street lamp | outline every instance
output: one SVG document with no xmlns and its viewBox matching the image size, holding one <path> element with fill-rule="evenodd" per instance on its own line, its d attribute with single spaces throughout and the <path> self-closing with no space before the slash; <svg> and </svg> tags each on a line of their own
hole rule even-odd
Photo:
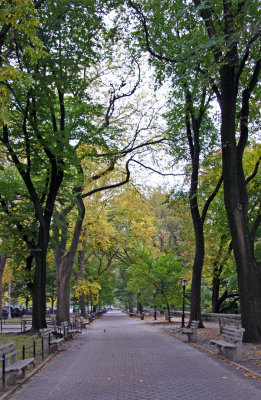
<svg viewBox="0 0 261 400">
<path fill-rule="evenodd" d="M 154 320 L 157 320 L 157 308 L 155 300 L 156 294 L 156 290 L 155 288 L 152 292 L 154 297 Z"/>
<path fill-rule="evenodd" d="M 183 328 L 185 327 L 184 323 L 185 315 L 185 309 L 184 311 L 185 305 L 185 288 L 187 283 L 186 279 L 182 279 L 183 295 L 183 300 L 182 315 L 182 320 L 181 327 Z"/>
</svg>

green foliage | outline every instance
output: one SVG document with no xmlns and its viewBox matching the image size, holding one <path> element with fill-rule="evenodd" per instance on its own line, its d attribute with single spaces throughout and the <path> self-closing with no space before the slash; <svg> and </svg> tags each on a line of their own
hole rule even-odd
<svg viewBox="0 0 261 400">
<path fill-rule="evenodd" d="M 0 14 L 1 41 L 0 50 L 0 54 L 1 58 L 0 63 L 0 120 L 1 124 L 7 124 L 11 126 L 13 121 L 13 117 L 10 108 L 10 103 L 12 100 L 13 85 L 22 89 L 29 88 L 32 83 L 32 78 L 28 71 L 21 71 L 15 60 L 14 53 L 14 49 L 18 47 L 18 43 L 23 42 L 22 55 L 30 60 L 34 66 L 38 60 L 44 54 L 42 44 L 37 35 L 37 29 L 39 26 L 39 20 L 32 0 L 17 0 L 7 1 L 3 0 L 1 3 Z"/>
<path fill-rule="evenodd" d="M 202 312 L 212 312 L 212 306 L 211 301 L 212 293 L 211 289 L 204 285 L 202 285 L 201 290 L 201 306 Z"/>
<path fill-rule="evenodd" d="M 144 249 L 137 250 L 138 261 L 128 268 L 128 277 L 129 275 L 128 287 L 132 292 L 139 295 L 139 300 L 142 301 L 151 299 L 154 289 L 156 292 L 156 302 L 158 306 L 164 308 L 171 304 L 175 308 L 181 305 L 181 281 L 188 272 L 185 270 L 179 257 L 172 253 L 165 254 L 159 253 L 156 259 L 153 255 Z"/>
</svg>

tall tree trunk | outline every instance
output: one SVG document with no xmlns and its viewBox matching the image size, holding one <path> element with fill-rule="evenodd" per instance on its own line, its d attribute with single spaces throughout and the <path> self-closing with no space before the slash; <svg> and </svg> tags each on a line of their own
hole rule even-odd
<svg viewBox="0 0 261 400">
<path fill-rule="evenodd" d="M 33 293 L 32 297 L 33 301 L 32 324 L 32 331 L 38 330 L 46 327 L 46 294 L 45 290 L 46 280 L 46 249 L 44 254 L 44 248 L 43 251 L 34 251 L 35 267 L 34 278 Z"/>
<path fill-rule="evenodd" d="M 203 229 L 207 211 L 211 202 L 217 194 L 222 182 L 222 178 L 219 179 L 216 187 L 205 203 L 201 215 L 200 214 L 198 199 L 198 184 L 200 160 L 200 154 L 201 150 L 200 145 L 200 133 L 202 120 L 205 112 L 207 103 L 206 96 L 206 88 L 202 89 L 200 106 L 196 112 L 197 107 L 194 106 L 192 96 L 188 88 L 187 82 L 184 86 L 186 99 L 186 114 L 185 118 L 187 138 L 190 151 L 191 164 L 192 170 L 190 182 L 190 192 L 189 196 L 190 206 L 190 212 L 192 217 L 195 239 L 195 253 L 192 274 L 191 294 L 190 315 L 189 326 L 192 320 L 196 320 L 199 321 L 199 327 L 203 327 L 201 312 L 201 278 L 205 254 L 204 233 Z"/>
<path fill-rule="evenodd" d="M 221 133 L 222 139 L 223 172 L 224 180 L 224 198 L 227 216 L 232 239 L 234 256 L 236 263 L 240 298 L 242 326 L 246 329 L 244 337 L 245 341 L 261 343 L 261 265 L 256 262 L 254 254 L 254 244 L 249 230 L 248 213 L 248 196 L 242 162 L 243 150 L 236 144 L 235 131 L 236 99 L 237 92 L 235 81 L 235 75 L 231 66 L 224 66 L 221 71 L 221 81 L 222 101 L 221 105 L 222 119 Z"/>
<path fill-rule="evenodd" d="M 212 285 L 212 312 L 215 313 L 219 313 L 219 300 L 220 282 L 220 267 L 217 265 L 215 265 L 213 274 Z"/>
<path fill-rule="evenodd" d="M 72 263 L 68 259 L 67 255 L 64 255 L 59 261 L 58 265 L 56 266 L 57 278 L 57 308 L 56 315 L 58 324 L 65 321 L 69 321 L 70 297 L 70 279 L 72 271 Z"/>
<path fill-rule="evenodd" d="M 220 304 L 219 300 L 220 284 L 220 275 L 223 269 L 222 261 L 222 254 L 224 245 L 225 237 L 223 234 L 221 237 L 220 245 L 217 254 L 216 258 L 213 264 L 213 268 L 212 289 L 212 312 L 215 313 L 219 313 Z"/>
<path fill-rule="evenodd" d="M 61 256 L 61 254 L 65 252 L 66 246 L 66 242 L 65 237 L 61 238 L 62 247 L 59 248 L 55 258 L 56 260 L 57 282 L 57 322 L 60 323 L 64 321 L 69 321 L 70 295 L 70 280 L 72 273 L 73 268 L 73 264 L 79 241 L 83 221 L 85 213 L 85 209 L 84 204 L 80 195 L 78 195 L 78 217 L 75 226 L 72 240 L 71 245 L 69 251 Z"/>
<path fill-rule="evenodd" d="M 82 276 L 83 270 L 85 263 L 85 249 L 86 241 L 82 241 L 82 248 L 78 253 L 78 273 L 76 277 L 77 284 L 79 281 L 79 280 Z M 86 313 L 85 306 L 86 308 L 85 296 L 83 295 L 82 294 L 79 298 L 79 304 L 80 308 L 81 316 L 85 318 L 86 317 Z"/>
<path fill-rule="evenodd" d="M 137 313 L 142 313 L 143 311 L 143 304 L 139 301 L 137 301 Z"/>
<path fill-rule="evenodd" d="M 212 80 L 211 84 L 219 102 L 221 113 L 221 133 L 224 188 L 224 200 L 233 246 L 233 250 L 236 264 L 240 299 L 242 324 L 245 329 L 244 340 L 257 343 L 261 342 L 261 264 L 256 262 L 254 251 L 254 244 L 249 230 L 248 211 L 248 197 L 242 159 L 248 136 L 249 103 L 250 97 L 259 79 L 261 64 L 260 57 L 255 57 L 256 50 L 251 54 L 254 45 L 260 38 L 260 33 L 256 32 L 251 38 L 246 39 L 246 44 L 244 50 L 238 40 L 238 24 L 236 24 L 236 15 L 231 1 L 223 1 L 222 24 L 218 25 L 223 27 L 223 35 L 225 42 L 225 46 L 220 47 L 220 29 L 216 30 L 214 10 L 199 0 L 194 0 L 195 7 L 200 5 L 199 12 L 204 21 L 207 33 L 212 43 L 216 43 L 212 48 L 213 56 L 219 71 L 218 83 Z M 236 131 L 236 116 L 238 101 L 242 101 L 240 113 L 240 138 L 237 144 Z M 246 15 L 242 11 L 240 25 L 246 27 L 249 21 L 245 19 Z M 240 45 L 240 54 L 238 50 Z"/>
<path fill-rule="evenodd" d="M 199 214 L 196 219 L 193 219 L 194 223 L 194 227 L 196 243 L 196 248 L 194 260 L 192 273 L 191 296 L 190 312 L 190 316 L 189 325 L 193 319 L 199 321 L 199 327 L 203 327 L 201 312 L 201 281 L 202 271 L 204 260 L 204 256 L 205 252 L 204 247 L 204 237 L 203 226 L 200 219 Z M 196 213 L 196 210 L 191 210 L 192 214 Z"/>
<path fill-rule="evenodd" d="M 86 312 L 85 307 L 86 309 L 86 304 L 84 295 L 81 295 L 79 298 L 79 303 L 81 315 L 84 319 L 86 316 Z"/>
<path fill-rule="evenodd" d="M 170 306 L 168 302 L 167 301 L 167 305 L 168 317 L 168 322 L 171 323 L 171 319 Z"/>
<path fill-rule="evenodd" d="M 0 255 L 0 313 L 2 309 L 2 281 L 5 267 L 6 263 L 7 257 Z M 2 317 L 2 315 L 0 315 L 0 320 Z"/>
<path fill-rule="evenodd" d="M 220 276 L 222 272 L 224 267 L 227 263 L 232 251 L 232 242 L 230 241 L 229 247 L 224 256 L 222 258 L 222 256 L 224 245 L 227 239 L 227 235 L 222 235 L 220 244 L 219 249 L 217 253 L 216 259 L 213 264 L 213 268 L 212 291 L 212 312 L 215 313 L 219 313 L 220 311 L 220 307 L 222 303 L 227 297 L 228 293 L 226 289 L 220 298 Z"/>
<path fill-rule="evenodd" d="M 195 239 L 195 253 L 192 274 L 191 294 L 190 315 L 189 326 L 192 320 L 199 320 L 199 326 L 203 327 L 201 312 L 201 278 L 204 259 L 205 248 L 204 247 L 204 236 L 202 219 L 200 215 L 198 203 L 198 181 L 199 167 L 200 145 L 199 138 L 201 121 L 203 114 L 198 119 L 194 118 L 191 96 L 187 89 L 186 94 L 187 109 L 190 111 L 192 123 L 190 125 L 189 115 L 186 116 L 186 125 L 188 142 L 190 151 L 192 170 L 190 184 L 190 192 L 189 196 L 190 206 L 190 212 L 192 217 Z M 192 130 L 190 129 L 192 124 Z"/>
</svg>

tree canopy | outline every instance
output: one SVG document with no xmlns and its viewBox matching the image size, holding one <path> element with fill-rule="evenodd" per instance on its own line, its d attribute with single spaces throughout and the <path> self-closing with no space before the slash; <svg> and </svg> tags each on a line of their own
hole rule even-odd
<svg viewBox="0 0 261 400">
<path fill-rule="evenodd" d="M 260 9 L 255 1 L 165 1 L 157 2 L 146 1 L 62 0 L 51 1 L 14 0 L 1 2 L 0 11 L 0 117 L 2 128 L 0 139 L 0 214 L 3 221 L 0 228 L 0 253 L 2 258 L 11 257 L 12 272 L 21 286 L 25 283 L 33 300 L 33 329 L 45 327 L 46 290 L 53 299 L 52 281 L 56 269 L 58 312 L 58 320 L 68 319 L 70 297 L 75 295 L 83 305 L 84 297 L 92 298 L 93 304 L 113 298 L 111 292 L 132 303 L 135 295 L 140 300 L 151 301 L 151 289 L 155 288 L 160 307 L 180 306 L 180 281 L 186 274 L 191 292 L 190 317 L 201 321 L 201 293 L 213 310 L 227 309 L 230 298 L 241 311 L 246 340 L 261 341 L 260 186 L 260 148 L 258 110 L 260 99 Z M 146 171 L 155 172 L 160 165 L 162 177 L 167 168 L 184 176 L 183 184 L 166 190 L 135 187 L 135 170 L 144 178 Z"/>
</svg>

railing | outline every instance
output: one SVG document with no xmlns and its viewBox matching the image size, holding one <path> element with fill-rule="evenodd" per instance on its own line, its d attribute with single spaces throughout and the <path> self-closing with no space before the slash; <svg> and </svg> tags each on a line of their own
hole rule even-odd
<svg viewBox="0 0 261 400">
<path fill-rule="evenodd" d="M 241 315 L 239 314 L 232 314 L 214 313 L 201 313 L 202 318 L 203 322 L 218 322 L 219 318 L 227 318 L 225 319 L 232 321 L 230 322 L 237 321 L 241 321 Z M 181 317 L 182 313 L 182 311 L 170 311 L 171 318 L 172 317 Z M 189 318 L 190 314 L 190 312 L 189 311 L 185 311 L 185 317 Z M 167 313 L 167 311 L 164 312 Z"/>
<path fill-rule="evenodd" d="M 79 322 L 79 320 L 75 318 L 71 321 L 70 322 L 70 329 L 74 329 L 78 331 L 76 332 L 82 333 L 82 323 L 81 319 Z"/>
<path fill-rule="evenodd" d="M 39 339 L 41 340 L 34 340 L 32 345 L 27 346 L 27 348 L 24 344 L 22 347 L 22 359 L 24 360 L 26 357 L 26 351 L 32 349 L 31 354 L 35 359 L 40 356 L 41 356 L 42 362 L 44 358 L 44 349 L 43 338 Z M 38 348 L 40 348 L 39 352 L 38 350 L 37 352 L 37 346 L 38 342 L 39 344 Z"/>
<path fill-rule="evenodd" d="M 6 379 L 5 374 L 6 376 L 5 369 L 6 362 L 5 359 L 5 355 L 3 352 L 1 360 L 2 364 L 2 391 L 5 391 L 5 381 Z"/>
<path fill-rule="evenodd" d="M 37 357 L 41 358 L 41 361 L 43 361 L 45 356 L 44 349 L 44 343 L 43 338 L 42 338 L 38 340 L 34 340 L 32 344 L 28 346 L 23 345 L 22 348 L 22 360 L 26 359 L 26 352 L 27 354 L 27 359 L 28 357 L 28 351 L 33 357 L 33 358 L 37 359 Z M 6 360 L 5 353 L 2 353 L 2 358 L 0 358 L 0 362 L 2 363 L 2 391 L 5 391 L 6 387 Z M 50 346 L 49 348 L 49 356 L 50 354 Z"/>
<path fill-rule="evenodd" d="M 11 320 L 1 319 L 0 322 L 0 331 L 2 334 L 3 330 L 10 330 L 10 328 L 14 329 L 15 330 L 20 330 L 22 333 L 26 331 L 26 326 L 27 326 L 29 321 L 25 320 L 26 319 L 16 320 Z"/>
</svg>

